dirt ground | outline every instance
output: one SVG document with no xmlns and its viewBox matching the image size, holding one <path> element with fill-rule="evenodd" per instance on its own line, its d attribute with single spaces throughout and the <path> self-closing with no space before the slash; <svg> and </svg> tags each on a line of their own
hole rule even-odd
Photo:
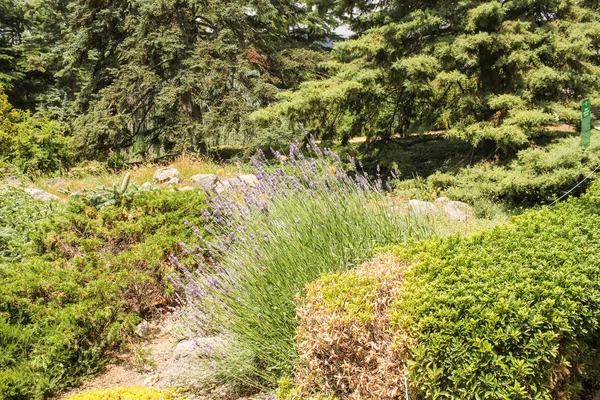
<svg viewBox="0 0 600 400">
<path fill-rule="evenodd" d="M 105 368 L 103 372 L 97 376 L 84 381 L 80 386 L 58 396 L 56 400 L 66 400 L 72 395 L 87 391 L 120 387 L 131 387 L 164 388 L 176 386 L 179 377 L 185 382 L 187 374 L 201 374 L 203 368 L 200 361 L 189 354 L 182 353 L 180 344 L 190 343 L 175 336 L 164 326 L 169 325 L 163 321 L 157 324 L 150 324 L 148 337 L 141 343 L 133 347 L 129 353 L 121 355 Z M 189 394 L 188 400 L 234 400 L 224 390 L 221 394 L 217 389 L 213 395 L 201 395 Z M 239 398 L 235 400 L 274 400 L 274 396 L 266 394 L 262 394 L 251 397 Z"/>
</svg>

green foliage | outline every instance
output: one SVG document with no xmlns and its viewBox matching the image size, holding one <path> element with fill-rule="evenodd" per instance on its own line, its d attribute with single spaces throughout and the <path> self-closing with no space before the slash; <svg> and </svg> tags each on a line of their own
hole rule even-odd
<svg viewBox="0 0 600 400">
<path fill-rule="evenodd" d="M 41 52 L 49 52 L 49 48 L 61 34 L 53 14 L 60 13 L 62 0 L 52 1 L 52 7 L 49 3 L 36 0 L 1 0 L 0 5 L 0 83 L 6 90 L 11 102 L 19 108 L 34 110 L 37 103 L 48 89 L 52 82 L 51 64 L 48 59 L 49 53 L 42 57 Z M 54 12 L 47 12 L 51 8 Z"/>
<path fill-rule="evenodd" d="M 181 255 L 180 239 L 191 240 L 192 232 L 183 223 L 184 217 L 197 224 L 201 219 L 200 213 L 205 204 L 203 195 L 197 192 L 175 192 L 156 191 L 141 193 L 119 207 L 94 208 L 83 201 L 73 201 L 64 209 L 44 214 L 45 218 L 35 224 L 30 223 L 20 237 L 10 236 L 32 248 L 19 262 L 0 262 L 0 278 L 4 286 L 0 298 L 0 399 L 45 399 L 56 391 L 77 382 L 80 377 L 97 372 L 107 357 L 107 352 L 122 345 L 141 318 L 149 318 L 160 308 L 168 305 L 173 300 L 165 274 L 172 271 L 168 258 L 171 254 Z M 7 198 L 6 203 L 13 203 L 12 207 L 4 207 L 0 210 L 14 213 L 14 208 L 20 207 L 19 199 L 12 201 Z"/>
<path fill-rule="evenodd" d="M 592 171 L 600 162 L 600 143 L 593 141 L 589 149 L 583 151 L 580 147 L 580 137 L 568 136 L 550 142 L 547 146 L 538 146 L 522 150 L 516 154 L 516 158 L 501 162 L 491 162 L 484 160 L 474 166 L 455 169 L 444 172 L 436 172 L 423 179 L 408 180 L 399 184 L 396 189 L 403 191 L 431 192 L 436 196 L 442 195 L 454 199 L 465 201 L 476 206 L 480 204 L 484 205 L 490 202 L 502 203 L 514 207 L 522 207 L 551 202 L 559 195 L 569 190 Z M 587 187 L 586 183 L 575 194 L 580 193 Z"/>
<path fill-rule="evenodd" d="M 56 202 L 40 202 L 35 200 L 28 194 L 19 189 L 8 188 L 0 189 L 0 234 L 0 263 L 10 261 L 14 261 L 20 259 L 24 255 L 30 254 L 33 243 L 30 236 L 37 223 L 41 220 L 47 218 L 55 212 L 60 212 L 61 205 Z"/>
<path fill-rule="evenodd" d="M 138 189 L 135 185 L 130 185 L 131 174 L 127 173 L 124 177 L 122 183 L 118 189 L 116 182 L 111 189 L 108 189 L 104 186 L 100 186 L 93 190 L 88 190 L 84 189 L 77 192 L 72 192 L 67 189 L 62 192 L 68 194 L 73 198 L 77 198 L 84 197 L 86 202 L 93 207 L 100 209 L 111 206 L 122 206 L 127 203 L 131 202 Z"/>
<path fill-rule="evenodd" d="M 434 240 L 423 244 L 412 250 L 400 249 L 399 253 L 413 261 L 413 268 L 405 283 L 405 289 L 392 307 L 392 329 L 402 335 L 407 334 L 415 339 L 409 369 L 411 386 L 424 398 L 437 398 L 443 396 L 465 399 L 488 398 L 583 398 L 585 390 L 598 382 L 600 367 L 598 354 L 600 309 L 600 284 L 597 279 L 600 263 L 599 199 L 600 187 L 596 183 L 582 199 L 572 200 L 549 209 L 528 212 L 511 223 L 473 237 Z"/>
<path fill-rule="evenodd" d="M 468 141 L 474 146 L 490 140 L 503 150 L 520 148 L 539 133 L 540 128 L 560 122 L 576 122 L 577 104 L 583 97 L 596 96 L 600 88 L 599 52 L 600 44 L 600 18 L 591 4 L 568 0 L 559 2 L 533 1 L 515 1 L 500 3 L 496 1 L 392 2 L 377 5 L 362 1 L 332 0 L 313 0 L 324 13 L 326 9 L 353 27 L 355 35 L 350 41 L 337 43 L 327 64 L 328 73 L 324 79 L 302 83 L 298 90 L 281 95 L 281 102 L 254 113 L 253 118 L 263 125 L 303 122 L 310 132 L 327 139 L 362 135 L 386 138 L 437 129 L 449 129 L 451 135 Z"/>
<path fill-rule="evenodd" d="M 46 174 L 65 169 L 71 165 L 74 158 L 69 148 L 70 144 L 69 138 L 65 136 L 65 132 L 61 124 L 39 115 L 32 116 L 29 112 L 13 109 L 9 102 L 0 85 L 0 161 L 8 162 L 15 165 L 26 173 L 33 175 Z"/>
<path fill-rule="evenodd" d="M 296 87 L 302 79 L 313 78 L 325 54 L 316 42 L 322 39 L 326 28 L 317 15 L 297 1 L 200 0 L 105 1 L 69 0 L 69 16 L 65 21 L 64 38 L 55 45 L 62 55 L 60 77 L 71 82 L 71 86 L 62 86 L 69 98 L 74 99 L 70 106 L 77 147 L 85 156 L 104 158 L 108 149 L 144 156 L 174 150 L 204 150 L 207 145 L 246 145 L 252 137 L 254 129 L 246 115 L 273 100 L 280 89 Z"/>
</svg>

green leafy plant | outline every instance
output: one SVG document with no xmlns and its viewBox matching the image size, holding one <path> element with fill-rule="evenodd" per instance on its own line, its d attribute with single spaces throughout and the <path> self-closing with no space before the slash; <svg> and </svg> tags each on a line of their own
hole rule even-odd
<svg viewBox="0 0 600 400">
<path fill-rule="evenodd" d="M 121 206 L 131 201 L 138 191 L 138 187 L 130 182 L 131 178 L 131 174 L 127 173 L 124 177 L 120 186 L 118 187 L 116 183 L 112 187 L 107 189 L 105 186 L 99 186 L 94 190 L 83 189 L 74 193 L 68 189 L 60 190 L 60 192 L 68 195 L 74 198 L 84 198 L 87 203 L 96 208 L 101 209 L 111 206 Z"/>
<path fill-rule="evenodd" d="M 0 294 L 0 399 L 42 399 L 77 382 L 81 377 L 96 373 L 107 360 L 111 351 L 126 344 L 137 323 L 143 318 L 148 319 L 173 302 L 173 293 L 165 275 L 173 271 L 168 256 L 178 254 L 182 260 L 186 259 L 179 244 L 180 240 L 191 240 L 193 233 L 184 223 L 184 218 L 197 225 L 202 218 L 201 213 L 206 204 L 204 194 L 196 192 L 151 191 L 138 194 L 121 207 L 111 206 L 98 209 L 81 200 L 72 200 L 66 207 L 54 210 L 43 218 L 22 228 L 20 241 L 27 244 L 29 251 L 23 254 L 19 261 L 0 262 L 0 279 L 3 289 Z M 0 211 L 13 218 L 15 207 L 22 207 L 16 199 L 12 207 L 0 207 Z M 119 190 L 126 190 L 126 180 Z M 8 201 L 9 195 L 1 200 Z"/>
<path fill-rule="evenodd" d="M 385 249 L 396 253 L 398 263 L 409 266 L 403 277 L 393 273 L 393 269 L 377 257 L 366 271 L 397 290 L 374 295 L 372 279 L 361 283 L 355 270 L 343 276 L 328 275 L 309 287 L 309 298 L 302 304 L 300 339 L 308 356 L 298 367 L 297 383 L 299 389 L 318 381 L 324 393 L 348 393 L 351 368 L 371 368 L 375 373 L 366 374 L 358 389 L 371 390 L 383 383 L 383 390 L 397 390 L 400 380 L 387 369 L 395 361 L 394 372 L 406 371 L 412 398 L 442 398 L 479 399 L 483 398 L 540 399 L 587 398 L 596 390 L 600 377 L 600 280 L 600 184 L 596 182 L 584 196 L 545 209 L 526 212 L 509 223 L 470 237 L 435 238 L 412 246 L 403 245 Z M 378 337 L 391 332 L 392 353 L 380 340 L 374 349 L 365 340 L 364 352 L 345 345 L 358 337 Z M 387 321 L 384 326 L 366 325 L 361 315 L 372 315 L 373 309 L 385 312 L 379 321 Z M 322 354 L 312 344 L 331 346 L 335 349 Z M 360 294 L 347 302 L 339 302 L 347 293 Z M 323 354 L 344 354 L 340 359 L 328 360 Z M 370 350 L 369 362 L 358 362 Z M 332 365 L 340 369 L 318 368 Z M 308 386 L 318 392 L 320 387 Z"/>
<path fill-rule="evenodd" d="M 302 294 L 304 285 L 323 273 L 351 268 L 370 256 L 375 247 L 402 241 L 421 240 L 445 229 L 444 219 L 433 219 L 394 209 L 387 203 L 382 181 L 371 182 L 361 174 L 352 178 L 341 170 L 338 156 L 328 150 L 322 151 L 311 141 L 315 158 L 305 158 L 298 143 L 292 144 L 288 157 L 275 152 L 274 158 L 280 160 L 280 167 L 266 167 L 264 157 L 254 158 L 257 180 L 255 188 L 243 187 L 243 203 L 239 205 L 237 196 L 216 195 L 210 200 L 211 212 L 206 212 L 208 227 L 215 235 L 215 241 L 200 240 L 199 266 L 194 265 L 183 280 L 175 279 L 179 287 L 186 295 L 186 309 L 191 329 L 199 336 L 222 335 L 227 343 L 220 349 L 213 349 L 213 358 L 205 361 L 214 373 L 212 383 L 236 384 L 243 390 L 274 388 L 279 379 L 289 374 L 297 357 L 295 309 L 295 297 Z"/>
</svg>

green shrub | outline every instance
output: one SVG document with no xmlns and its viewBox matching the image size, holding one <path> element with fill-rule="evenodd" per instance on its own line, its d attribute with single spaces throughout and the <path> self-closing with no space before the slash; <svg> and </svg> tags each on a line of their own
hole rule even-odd
<svg viewBox="0 0 600 400">
<path fill-rule="evenodd" d="M 211 200 L 211 226 L 219 240 L 201 244 L 213 252 L 214 258 L 207 262 L 203 259 L 198 268 L 193 269 L 199 273 L 191 282 L 183 282 L 182 286 L 186 289 L 193 326 L 201 336 L 220 334 L 229 340 L 224 359 L 215 349 L 215 377 L 219 382 L 236 383 L 246 388 L 273 388 L 280 378 L 289 374 L 297 357 L 295 309 L 295 297 L 302 293 L 303 287 L 324 272 L 339 271 L 356 265 L 371 255 L 374 248 L 401 240 L 407 241 L 429 237 L 444 225 L 439 221 L 390 208 L 380 182 L 370 183 L 362 175 L 352 179 L 339 168 L 339 158 L 327 151 L 313 159 L 304 158 L 298 143 L 291 147 L 288 159 L 275 154 L 282 162 L 280 167 L 266 171 L 264 161 L 256 160 L 258 181 L 254 189 L 247 188 L 242 205 L 228 196 L 218 196 Z"/>
<path fill-rule="evenodd" d="M 401 262 L 411 262 L 404 279 L 395 279 L 396 293 L 390 297 L 389 291 L 373 298 L 371 281 L 362 282 L 350 279 L 358 273 L 353 271 L 344 276 L 330 275 L 309 286 L 311 293 L 300 309 L 302 319 L 299 339 L 309 355 L 321 355 L 302 359 L 304 363 L 297 366 L 297 391 L 313 381 L 329 384 L 320 385 L 325 393 L 347 395 L 352 387 L 344 383 L 353 378 L 343 373 L 357 367 L 383 373 L 370 373 L 361 384 L 370 391 L 383 378 L 389 391 L 399 386 L 396 376 L 403 368 L 397 365 L 406 362 L 412 398 L 503 399 L 564 399 L 591 398 L 592 391 L 600 382 L 600 201 L 600 183 L 595 183 L 583 198 L 574 199 L 551 208 L 528 212 L 509 223 L 471 237 L 436 238 L 411 247 L 403 246 L 392 248 Z M 389 371 L 390 356 L 383 341 L 374 340 L 376 352 L 369 346 L 346 353 L 340 352 L 356 337 L 376 337 L 386 332 L 392 332 L 395 351 L 407 350 L 408 360 L 400 356 L 390 358 L 397 364 Z M 389 319 L 386 327 L 365 325 L 361 315 L 370 313 L 377 302 L 390 302 L 389 308 L 379 320 Z M 382 277 L 381 267 L 393 270 L 377 259 L 370 269 L 373 276 Z M 326 354 L 336 354 L 339 358 L 329 359 L 314 349 L 326 345 L 335 347 Z M 340 302 L 349 291 L 359 296 L 348 302 Z M 344 367 L 329 373 L 325 367 L 333 364 Z M 349 280 L 365 288 L 347 287 Z M 357 362 L 372 350 L 367 362 Z M 284 388 L 287 393 L 293 392 L 288 381 Z M 404 398 L 399 390 L 394 398 Z M 330 330 L 331 321 L 338 323 Z M 371 293 L 367 298 L 360 293 Z"/>
<path fill-rule="evenodd" d="M 12 261 L 20 259 L 23 255 L 28 253 L 32 246 L 31 231 L 39 221 L 61 210 L 62 204 L 55 202 L 40 202 L 35 200 L 28 194 L 19 189 L 7 187 L 5 188 L 0 188 L 0 262 Z"/>
<path fill-rule="evenodd" d="M 586 387 L 599 383 L 600 312 L 600 185 L 596 184 L 583 199 L 570 201 L 549 209 L 529 212 L 509 224 L 470 238 L 441 239 L 429 242 L 410 252 L 414 265 L 406 283 L 406 290 L 392 306 L 392 330 L 413 336 L 418 345 L 412 349 L 412 359 L 409 363 L 411 385 L 425 398 L 450 397 L 465 399 L 488 398 L 582 398 Z"/>
<path fill-rule="evenodd" d="M 555 198 L 570 189 L 600 164 L 600 142 L 592 141 L 592 145 L 585 151 L 581 149 L 579 137 L 564 137 L 546 146 L 529 148 L 519 151 L 515 158 L 505 163 L 498 163 L 483 161 L 476 165 L 448 172 L 435 172 L 424 179 L 404 181 L 398 184 L 397 189 L 403 191 L 429 192 L 468 202 L 484 212 L 486 208 L 480 206 L 495 202 L 502 202 L 513 207 L 520 207 L 553 202 Z M 583 185 L 575 194 L 583 192 L 588 185 Z"/>
<path fill-rule="evenodd" d="M 15 165 L 28 174 L 32 175 L 47 174 L 68 168 L 74 160 L 74 156 L 70 148 L 70 138 L 66 136 L 64 127 L 58 121 L 53 121 L 40 115 L 32 115 L 28 112 L 12 109 L 0 85 L 0 161 L 8 162 Z"/>
<path fill-rule="evenodd" d="M 165 275 L 173 270 L 168 260 L 171 253 L 181 255 L 180 239 L 191 240 L 193 233 L 184 223 L 184 218 L 197 225 L 206 201 L 203 193 L 155 191 L 138 194 L 120 207 L 107 207 L 101 210 L 90 206 L 84 199 L 73 201 L 63 210 L 58 210 L 27 228 L 26 239 L 32 250 L 18 262 L 0 263 L 0 279 L 3 289 L 0 293 L 0 399 L 42 399 L 67 386 L 76 383 L 79 377 L 95 373 L 106 360 L 109 351 L 117 348 L 126 341 L 136 325 L 143 318 L 149 318 L 160 308 L 171 304 L 172 292 Z"/>
</svg>

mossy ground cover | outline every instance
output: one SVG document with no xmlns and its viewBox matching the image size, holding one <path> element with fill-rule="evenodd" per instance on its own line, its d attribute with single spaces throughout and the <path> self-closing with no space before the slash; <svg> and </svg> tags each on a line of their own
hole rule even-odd
<svg viewBox="0 0 600 400">
<path fill-rule="evenodd" d="M 391 331 L 396 353 L 385 354 L 385 346 L 370 359 L 373 363 L 394 361 L 405 366 L 412 398 L 438 398 L 585 399 L 599 386 L 600 298 L 600 186 L 597 182 L 585 196 L 547 209 L 527 212 L 510 223 L 470 237 L 454 237 L 429 240 L 417 246 L 392 248 L 400 261 L 411 265 L 398 285 L 400 289 L 389 305 L 386 313 L 389 323 L 386 327 L 371 326 L 371 331 L 362 331 L 361 336 L 376 336 Z M 338 321 L 349 315 L 350 320 L 328 333 L 332 338 L 333 354 L 345 346 L 352 326 L 363 326 L 379 300 L 374 282 L 333 276 L 324 278 L 315 285 L 328 285 L 327 290 L 309 291 L 300 332 L 310 332 L 310 327 L 318 326 L 316 318 L 326 322 L 335 308 Z M 338 358 L 337 363 L 342 372 L 337 378 L 327 375 L 327 368 L 309 368 L 312 374 L 298 374 L 298 387 L 308 390 L 296 396 L 310 395 L 320 392 L 311 382 L 349 382 L 352 378 L 343 374 L 343 367 L 353 366 L 352 359 Z M 347 385 L 332 385 L 321 394 L 349 398 L 363 393 Z M 389 390 L 399 385 L 386 370 L 368 376 L 374 383 L 387 382 Z M 311 365 L 323 367 L 323 358 L 306 358 L 296 371 L 301 371 Z M 338 303 L 348 292 L 355 295 L 340 307 Z M 322 339 L 314 335 L 301 343 L 317 343 Z M 347 287 L 349 282 L 365 286 L 363 290 Z M 353 355 L 359 357 L 364 348 L 357 346 Z"/>
<path fill-rule="evenodd" d="M 155 389 L 151 389 L 139 387 L 121 387 L 117 388 L 97 390 L 82 393 L 71 396 L 68 400 L 182 400 L 185 398 L 170 391 L 164 391 Z"/>
<path fill-rule="evenodd" d="M 34 215 L 29 213 L 31 207 L 41 213 L 46 205 L 31 203 L 26 194 L 12 190 L 10 198 L 3 197 L 3 211 L 12 212 L 11 230 L 24 233 L 16 237 L 19 243 L 9 243 L 12 253 L 22 254 L 21 258 L 5 259 L 0 263 L 0 278 L 3 288 L 0 294 L 0 399 L 40 399 L 78 381 L 80 377 L 97 372 L 110 353 L 124 344 L 138 322 L 171 303 L 171 292 L 165 276 L 172 268 L 167 261 L 170 254 L 181 253 L 179 241 L 189 239 L 193 234 L 184 223 L 184 218 L 197 225 L 205 203 L 204 194 L 197 192 L 171 192 L 163 190 L 139 194 L 123 205 L 98 210 L 90 206 L 82 199 L 55 208 L 33 224 Z M 26 213 L 18 213 L 22 206 L 27 206 Z M 28 244 L 25 252 L 21 243 Z"/>
</svg>

